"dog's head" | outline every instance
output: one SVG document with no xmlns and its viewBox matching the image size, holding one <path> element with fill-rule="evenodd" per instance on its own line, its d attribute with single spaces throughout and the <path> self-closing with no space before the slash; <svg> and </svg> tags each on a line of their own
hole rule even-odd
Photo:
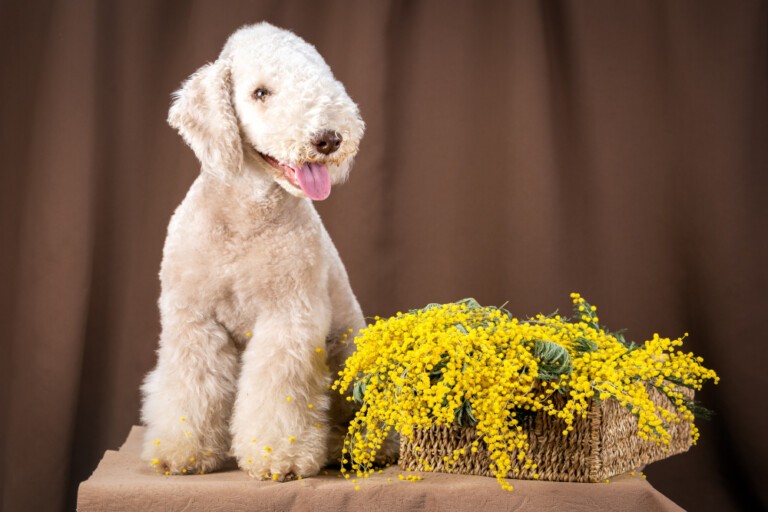
<svg viewBox="0 0 768 512">
<path fill-rule="evenodd" d="M 293 195 L 318 200 L 327 198 L 331 185 L 345 181 L 365 128 L 357 107 L 315 48 L 294 34 L 265 23 L 243 27 L 231 35 L 217 60 L 204 66 L 191 76 L 175 94 L 168 121 L 182 136 L 201 162 L 203 170 L 225 179 L 233 173 L 263 172 Z M 244 168 L 245 159 L 254 164 Z"/>
</svg>

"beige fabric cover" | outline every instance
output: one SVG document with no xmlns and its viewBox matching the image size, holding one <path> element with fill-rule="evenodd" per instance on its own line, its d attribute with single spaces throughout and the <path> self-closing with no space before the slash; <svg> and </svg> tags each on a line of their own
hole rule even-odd
<svg viewBox="0 0 768 512">
<path fill-rule="evenodd" d="M 331 470 L 317 477 L 286 483 L 254 481 L 243 472 L 235 469 L 203 475 L 183 476 L 160 476 L 138 458 L 143 427 L 133 427 L 126 441 L 119 451 L 108 451 L 91 477 L 79 486 L 78 510 L 82 512 L 101 511 L 143 511 L 152 510 L 175 511 L 285 511 L 289 510 L 327 512 L 350 510 L 372 511 L 431 510 L 444 512 L 477 511 L 483 512 L 528 510 L 540 512 L 595 511 L 637 512 L 678 511 L 683 510 L 658 492 L 643 477 L 626 475 L 615 478 L 608 484 L 588 484 L 529 481 L 517 481 L 513 492 L 502 492 L 494 478 L 436 473 L 420 473 L 425 479 L 415 483 L 398 480 L 399 468 L 393 467 L 361 482 L 358 492 L 351 482 L 338 477 L 338 472 Z"/>
</svg>

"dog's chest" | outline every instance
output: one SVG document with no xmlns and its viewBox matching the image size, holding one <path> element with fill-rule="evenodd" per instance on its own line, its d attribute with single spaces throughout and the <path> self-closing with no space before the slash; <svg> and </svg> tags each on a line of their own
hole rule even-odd
<svg viewBox="0 0 768 512">
<path fill-rule="evenodd" d="M 316 307 L 328 301 L 327 283 L 329 260 L 324 240 L 324 228 L 316 216 L 300 215 L 287 222 L 265 227 L 247 240 L 233 241 L 226 254 L 222 255 L 223 263 L 219 269 L 223 286 L 222 297 L 216 312 L 217 318 L 227 329 L 237 345 L 246 345 L 260 316 L 274 314 L 284 309 L 294 309 L 312 305 Z"/>
</svg>

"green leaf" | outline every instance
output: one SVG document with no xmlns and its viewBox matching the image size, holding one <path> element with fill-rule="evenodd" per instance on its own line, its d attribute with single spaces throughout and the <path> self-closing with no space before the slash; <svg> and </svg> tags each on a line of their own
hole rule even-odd
<svg viewBox="0 0 768 512">
<path fill-rule="evenodd" d="M 664 377 L 664 380 L 666 380 L 678 386 L 684 387 L 690 389 L 694 389 L 694 387 L 690 384 L 685 384 L 683 380 L 683 379 L 676 378 L 672 376 L 668 376 L 670 377 Z"/>
<path fill-rule="evenodd" d="M 554 342 L 545 340 L 534 340 L 534 344 L 533 355 L 540 361 L 538 377 L 543 380 L 553 380 L 564 374 L 570 374 L 573 369 L 570 356 L 566 348 Z"/>
<path fill-rule="evenodd" d="M 456 304 L 460 305 L 464 304 L 469 309 L 478 309 L 482 307 L 479 303 L 478 301 L 473 298 L 466 298 L 456 302 Z"/>
<path fill-rule="evenodd" d="M 460 426 L 475 426 L 479 421 L 474 417 L 470 401 L 466 398 L 465 401 L 456 409 L 455 413 L 456 423 Z"/>
<path fill-rule="evenodd" d="M 465 402 L 466 406 L 466 411 L 465 411 L 469 419 L 469 425 L 471 426 L 475 426 L 478 422 L 478 420 L 474 417 L 471 405 L 471 404 L 468 400 Z"/>
<path fill-rule="evenodd" d="M 356 381 L 353 387 L 353 399 L 357 404 L 361 405 L 364 401 L 364 397 L 368 380 L 367 378 Z"/>
<path fill-rule="evenodd" d="M 697 401 L 684 399 L 683 401 L 685 406 L 691 411 L 695 418 L 699 418 L 705 420 L 711 420 L 715 416 L 716 412 L 703 406 L 700 402 Z"/>
<path fill-rule="evenodd" d="M 593 352 L 593 351 L 597 350 L 598 346 L 595 342 L 583 337 L 579 337 L 574 340 L 574 350 L 581 353 Z"/>
</svg>

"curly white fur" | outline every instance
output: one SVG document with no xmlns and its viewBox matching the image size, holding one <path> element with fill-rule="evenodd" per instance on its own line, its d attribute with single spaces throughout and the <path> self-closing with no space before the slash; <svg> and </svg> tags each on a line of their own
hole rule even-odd
<svg viewBox="0 0 768 512">
<path fill-rule="evenodd" d="M 145 378 L 142 416 L 147 428 L 143 457 L 159 469 L 173 474 L 207 472 L 217 469 L 231 452 L 242 469 L 257 478 L 283 478 L 312 475 L 340 450 L 341 433 L 352 412 L 347 401 L 328 392 L 328 384 L 353 347 L 342 340 L 342 333 L 364 328 L 364 320 L 338 254 L 310 200 L 294 174 L 310 163 L 324 167 L 332 185 L 345 180 L 365 127 L 357 108 L 315 48 L 293 34 L 264 23 L 241 28 L 230 37 L 218 59 L 195 72 L 176 94 L 168 119 L 200 159 L 203 170 L 170 221 L 160 275 L 162 291 L 159 303 L 162 325 L 157 367 Z M 316 135 L 331 130 L 341 136 L 341 147 L 327 156 L 317 151 Z"/>
</svg>

